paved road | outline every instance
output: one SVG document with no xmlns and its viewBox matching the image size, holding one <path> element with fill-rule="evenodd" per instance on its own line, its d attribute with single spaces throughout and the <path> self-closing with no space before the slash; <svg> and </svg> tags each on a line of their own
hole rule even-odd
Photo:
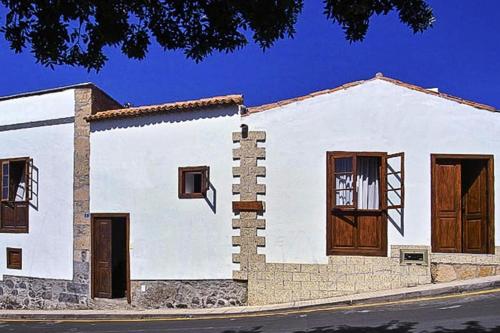
<svg viewBox="0 0 500 333">
<path fill-rule="evenodd" d="M 144 333 L 165 332 L 185 333 L 189 332 L 212 333 L 257 333 L 272 332 L 295 333 L 351 333 L 372 332 L 405 333 L 416 332 L 439 333 L 473 333 L 500 332 L 500 291 L 490 294 L 458 298 L 364 307 L 358 307 L 347 310 L 321 310 L 310 312 L 273 315 L 261 317 L 214 319 L 163 321 L 79 323 L 8 323 L 0 322 L 0 333 L 12 332 L 19 333 L 44 333 L 67 332 L 75 333 L 92 332 L 112 333 L 125 332 L 139 332 Z"/>
</svg>

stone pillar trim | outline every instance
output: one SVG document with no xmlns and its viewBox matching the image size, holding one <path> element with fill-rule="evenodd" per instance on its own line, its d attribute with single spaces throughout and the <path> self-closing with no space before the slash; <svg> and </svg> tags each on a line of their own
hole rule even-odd
<svg viewBox="0 0 500 333">
<path fill-rule="evenodd" d="M 90 169 L 90 125 L 85 121 L 84 117 L 91 114 L 92 110 L 92 102 L 93 88 L 88 88 L 83 88 L 75 89 L 75 111 L 74 134 L 74 169 L 73 194 L 73 281 L 81 284 L 81 291 L 85 296 L 85 304 L 90 297 L 90 256 L 91 244 L 90 219 L 87 214 L 90 210 L 90 181 L 89 177 Z"/>
<path fill-rule="evenodd" d="M 79 291 L 82 294 L 80 303 L 87 303 L 90 298 L 91 270 L 90 264 L 91 258 L 91 231 L 90 206 L 90 125 L 84 118 L 99 111 L 119 106 L 120 105 L 97 87 L 85 87 L 74 89 L 75 106 L 74 129 L 74 168 L 73 191 L 73 282 L 80 284 Z"/>
<path fill-rule="evenodd" d="M 265 142 L 267 134 L 263 131 L 249 131 L 247 136 L 243 138 L 240 131 L 232 133 L 232 138 L 234 143 L 239 143 L 239 147 L 233 149 L 233 159 L 241 161 L 239 166 L 233 168 L 233 178 L 240 178 L 240 182 L 232 184 L 232 190 L 233 194 L 240 194 L 240 202 L 256 201 L 259 194 L 264 195 L 266 192 L 266 185 L 258 183 L 258 177 L 266 177 L 266 167 L 257 165 L 257 160 L 261 159 L 265 159 L 266 154 L 265 147 L 258 147 L 258 142 Z M 260 214 L 254 211 L 240 211 L 232 221 L 232 227 L 239 230 L 239 236 L 232 236 L 232 243 L 234 247 L 239 247 L 239 253 L 234 253 L 232 257 L 232 262 L 240 264 L 240 269 L 233 272 L 233 279 L 238 280 L 247 280 L 253 264 L 260 263 L 265 264 L 266 260 L 265 255 L 258 253 L 258 247 L 264 247 L 266 241 L 264 236 L 258 236 L 257 229 L 265 229 L 266 223 L 264 219 L 259 218 Z M 265 208 L 265 202 L 262 203 Z"/>
</svg>

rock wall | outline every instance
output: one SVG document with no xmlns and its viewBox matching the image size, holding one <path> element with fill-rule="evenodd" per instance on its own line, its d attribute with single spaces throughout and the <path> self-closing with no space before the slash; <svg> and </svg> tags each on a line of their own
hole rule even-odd
<svg viewBox="0 0 500 333">
<path fill-rule="evenodd" d="M 131 281 L 132 299 L 132 306 L 143 308 L 196 308 L 219 307 L 247 305 L 247 287 L 245 282 L 241 282 L 230 280 L 205 280 L 173 281 Z"/>
<path fill-rule="evenodd" d="M 0 283 L 0 309 L 54 309 L 83 308 L 87 308 L 87 284 L 75 283 L 71 281 L 43 279 L 11 276 L 4 275 L 4 279 Z"/>
<path fill-rule="evenodd" d="M 433 253 L 431 256 L 431 273 L 433 282 L 448 282 L 458 280 L 463 280 L 487 276 L 500 275 L 500 247 L 496 247 L 495 254 L 474 254 L 452 253 Z"/>
</svg>

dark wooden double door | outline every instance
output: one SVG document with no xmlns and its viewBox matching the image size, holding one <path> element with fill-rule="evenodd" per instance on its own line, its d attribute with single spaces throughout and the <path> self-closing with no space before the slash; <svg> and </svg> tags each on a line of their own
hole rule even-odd
<svg viewBox="0 0 500 333">
<path fill-rule="evenodd" d="M 488 158 L 442 158 L 433 155 L 432 162 L 432 252 L 467 253 L 490 253 L 492 249 L 492 231 L 490 211 L 490 202 L 493 190 L 490 175 L 492 171 L 492 160 Z"/>
<path fill-rule="evenodd" d="M 128 288 L 128 220 L 126 216 L 102 215 L 104 216 L 93 216 L 92 221 L 92 285 L 93 297 L 106 298 L 116 298 L 129 297 Z"/>
</svg>

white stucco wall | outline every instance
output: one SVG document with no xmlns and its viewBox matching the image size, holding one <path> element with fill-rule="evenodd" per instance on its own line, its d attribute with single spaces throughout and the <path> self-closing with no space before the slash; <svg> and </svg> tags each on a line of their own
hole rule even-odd
<svg viewBox="0 0 500 333">
<path fill-rule="evenodd" d="M 404 215 L 404 234 L 400 233 L 392 224 L 388 223 L 388 245 L 395 244 L 430 245 L 431 213 L 430 188 L 430 153 L 494 154 L 496 159 L 500 158 L 500 114 L 477 109 L 379 80 L 375 80 L 349 89 L 308 99 L 271 110 L 243 117 L 242 122 L 248 124 L 250 130 L 263 130 L 267 131 L 265 164 L 267 173 L 263 181 L 266 185 L 266 194 L 263 198 L 266 203 L 266 229 L 259 234 L 266 236 L 266 247 L 260 252 L 265 253 L 269 262 L 326 263 L 326 151 L 384 151 L 390 153 L 405 152 L 406 205 Z M 500 182 L 495 181 L 496 218 L 500 217 Z M 500 244 L 500 229 L 497 222 L 496 232 L 496 245 Z M 500 163 L 495 163 L 495 174 L 500 176 Z"/>
<path fill-rule="evenodd" d="M 73 258 L 73 160 L 74 124 L 65 124 L 5 131 L 0 131 L 0 158 L 31 157 L 38 172 L 39 187 L 37 195 L 32 202 L 37 208 L 29 207 L 29 233 L 0 233 L 0 278 L 5 274 L 12 275 L 61 279 L 71 279 Z M 74 116 L 74 90 L 0 101 L 0 126 L 44 120 Z M 6 247 L 22 248 L 22 270 L 6 269 Z"/>
<path fill-rule="evenodd" d="M 230 279 L 234 267 L 232 263 L 232 213 L 232 130 L 239 127 L 239 117 L 236 106 L 192 112 L 183 112 L 95 122 L 91 124 L 91 213 L 130 212 L 130 236 L 131 280 L 170 279 Z M 208 165 L 210 169 L 210 181 L 216 189 L 216 210 L 215 214 L 205 199 L 178 199 L 178 167 Z"/>
</svg>

